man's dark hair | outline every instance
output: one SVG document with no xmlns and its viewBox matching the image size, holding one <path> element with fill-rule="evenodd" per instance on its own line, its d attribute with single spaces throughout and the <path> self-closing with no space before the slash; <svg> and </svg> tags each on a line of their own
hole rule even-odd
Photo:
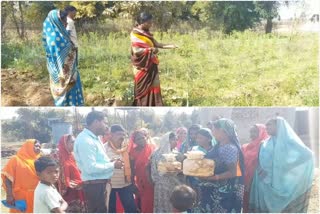
<svg viewBox="0 0 320 214">
<path fill-rule="evenodd" d="M 115 124 L 110 127 L 110 132 L 112 133 L 119 132 L 117 131 L 125 132 L 125 130 L 122 125 L 118 124 Z"/>
<path fill-rule="evenodd" d="M 139 25 L 151 20 L 152 20 L 152 15 L 146 12 L 141 12 L 137 18 L 137 20 L 136 20 Z"/>
<path fill-rule="evenodd" d="M 69 12 L 73 12 L 78 10 L 73 6 L 69 5 L 70 6 L 66 6 L 64 9 L 64 11 Z"/>
<path fill-rule="evenodd" d="M 186 211 L 194 206 L 196 199 L 196 192 L 190 187 L 186 185 L 180 185 L 175 187 L 171 195 L 170 200 L 171 203 L 174 208 L 179 211 L 182 212 Z"/>
<path fill-rule="evenodd" d="M 87 115 L 86 120 L 86 125 L 89 126 L 96 120 L 101 121 L 105 119 L 105 116 L 103 112 L 97 111 L 92 111 Z"/>
<path fill-rule="evenodd" d="M 197 124 L 194 124 L 190 126 L 188 130 L 191 131 L 189 130 L 193 130 L 197 131 L 201 129 L 201 125 Z"/>
<path fill-rule="evenodd" d="M 61 10 L 59 16 L 60 14 L 60 19 L 66 21 L 67 20 L 68 12 L 64 10 Z"/>
<path fill-rule="evenodd" d="M 170 132 L 169 137 L 170 140 L 175 138 L 176 136 L 177 135 L 173 132 Z"/>
<path fill-rule="evenodd" d="M 52 158 L 48 156 L 43 156 L 39 158 L 35 161 L 34 165 L 36 170 L 36 172 L 40 173 L 46 169 L 47 167 L 52 166 L 57 166 L 58 168 L 58 163 Z"/>
</svg>

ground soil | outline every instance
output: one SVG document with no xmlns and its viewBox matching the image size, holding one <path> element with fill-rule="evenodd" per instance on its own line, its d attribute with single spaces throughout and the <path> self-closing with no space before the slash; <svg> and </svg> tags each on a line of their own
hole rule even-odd
<svg viewBox="0 0 320 214">
<path fill-rule="evenodd" d="M 18 72 L 14 70 L 8 69 L 2 69 L 1 76 L 1 102 L 2 106 L 53 106 L 53 100 L 50 92 L 49 83 L 47 82 L 39 82 L 35 76 L 31 73 L 24 73 Z"/>
<path fill-rule="evenodd" d="M 2 106 L 53 106 L 54 104 L 49 85 L 49 80 L 44 80 L 42 81 L 32 73 L 18 71 L 11 69 L 1 69 L 1 102 Z M 102 97 L 102 95 L 96 94 L 85 94 L 85 101 L 86 105 L 91 106 L 123 106 L 126 104 L 118 100 L 113 97 L 109 98 Z"/>
</svg>

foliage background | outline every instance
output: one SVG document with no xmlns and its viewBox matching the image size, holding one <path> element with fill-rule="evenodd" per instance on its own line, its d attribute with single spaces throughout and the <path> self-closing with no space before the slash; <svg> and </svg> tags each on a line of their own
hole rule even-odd
<svg viewBox="0 0 320 214">
<path fill-rule="evenodd" d="M 108 105 L 110 99 L 117 101 L 117 105 L 131 106 L 133 99 L 133 77 L 130 61 L 130 47 L 129 34 L 137 14 L 141 11 L 147 11 L 153 14 L 154 20 L 153 33 L 160 42 L 177 44 L 180 48 L 176 50 L 162 50 L 159 55 L 161 84 L 165 105 L 172 106 L 297 106 L 305 105 L 317 106 L 319 102 L 317 61 L 319 38 L 316 33 L 300 33 L 294 30 L 287 33 L 276 33 L 272 31 L 279 18 L 278 9 L 281 4 L 295 4 L 275 1 L 259 2 L 248 1 L 244 2 L 194 2 L 190 1 L 136 2 L 91 1 L 87 2 L 30 2 L 2 2 L 2 61 L 1 68 L 17 70 L 22 73 L 30 73 L 34 80 L 47 85 L 49 81 L 44 51 L 41 42 L 42 23 L 49 11 L 55 8 L 64 8 L 68 3 L 78 8 L 77 25 L 80 47 L 80 61 L 79 66 L 85 94 L 86 105 Z"/>
</svg>

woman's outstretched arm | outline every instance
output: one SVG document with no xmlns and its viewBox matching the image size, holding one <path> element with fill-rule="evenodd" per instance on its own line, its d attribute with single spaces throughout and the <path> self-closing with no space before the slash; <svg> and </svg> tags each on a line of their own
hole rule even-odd
<svg viewBox="0 0 320 214">
<path fill-rule="evenodd" d="M 155 40 L 154 42 L 155 46 L 155 47 L 165 49 L 173 49 L 178 48 L 178 46 L 174 44 L 164 44 L 160 43 Z"/>
</svg>

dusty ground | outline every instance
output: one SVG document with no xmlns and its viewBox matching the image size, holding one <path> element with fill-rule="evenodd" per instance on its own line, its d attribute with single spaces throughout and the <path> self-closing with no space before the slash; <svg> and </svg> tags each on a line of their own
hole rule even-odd
<svg viewBox="0 0 320 214">
<path fill-rule="evenodd" d="M 52 98 L 49 86 L 49 81 L 41 81 L 31 73 L 24 72 L 19 72 L 12 69 L 1 69 L 1 102 L 2 106 L 53 106 L 53 98 Z M 113 97 L 109 98 L 102 97 L 102 95 L 96 94 L 84 94 L 85 100 L 86 105 L 91 106 L 95 106 L 99 105 L 106 106 L 124 106 L 125 104 L 119 100 L 117 100 Z"/>
<path fill-rule="evenodd" d="M 310 201 L 309 204 L 308 213 L 319 213 L 319 193 L 320 171 L 318 167 L 315 171 L 315 178 L 313 182 L 313 184 Z M 1 145 L 1 169 L 6 163 L 11 155 L 15 154 L 16 152 L 19 148 L 21 144 L 22 143 L 16 143 L 12 145 L 11 145 L 3 143 Z M 1 213 L 5 213 L 9 211 L 4 207 L 3 207 L 1 203 Z M 5 193 L 2 188 L 1 191 L 1 200 L 5 199 Z"/>
<path fill-rule="evenodd" d="M 308 212 L 311 213 L 318 213 L 320 212 L 319 205 L 319 185 L 320 181 L 319 176 L 320 178 L 320 171 L 318 167 L 315 171 L 315 180 L 314 178 L 311 194 L 311 199 L 310 197 Z"/>
<path fill-rule="evenodd" d="M 32 73 L 18 73 L 17 71 L 9 69 L 2 69 L 1 76 L 1 89 L 2 95 L 1 102 L 2 106 L 53 106 L 53 100 L 50 91 L 48 83 L 41 83 L 34 77 Z"/>
</svg>

